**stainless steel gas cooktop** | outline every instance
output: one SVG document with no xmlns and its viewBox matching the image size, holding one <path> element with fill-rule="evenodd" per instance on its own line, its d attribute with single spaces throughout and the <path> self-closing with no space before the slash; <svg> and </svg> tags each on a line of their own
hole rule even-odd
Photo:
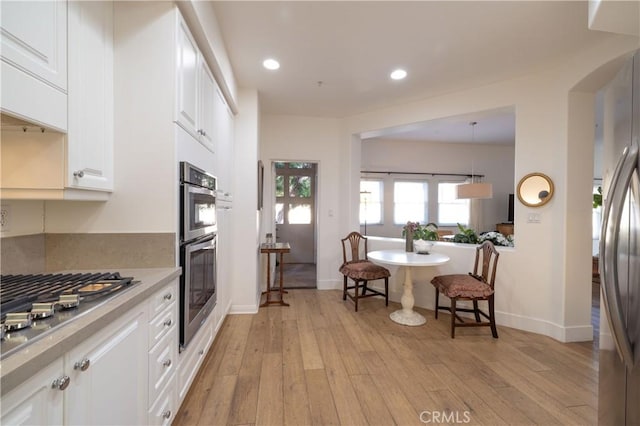
<svg viewBox="0 0 640 426">
<path fill-rule="evenodd" d="M 80 316 L 102 304 L 117 294 L 137 283 L 132 277 L 121 277 L 119 273 L 99 273 L 50 274 L 28 275 L 0 275 L 0 315 L 1 319 L 0 334 L 2 338 L 0 345 L 0 359 L 10 355 L 49 333 L 64 323 Z"/>
</svg>

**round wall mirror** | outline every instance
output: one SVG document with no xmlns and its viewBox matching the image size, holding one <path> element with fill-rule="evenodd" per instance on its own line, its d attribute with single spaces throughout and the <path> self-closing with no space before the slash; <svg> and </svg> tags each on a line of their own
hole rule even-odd
<svg viewBox="0 0 640 426">
<path fill-rule="evenodd" d="M 517 196 L 521 203 L 530 207 L 539 207 L 549 202 L 553 195 L 554 191 L 554 186 L 552 180 L 547 176 L 541 173 L 530 173 L 523 177 L 520 181 L 517 187 Z"/>
</svg>

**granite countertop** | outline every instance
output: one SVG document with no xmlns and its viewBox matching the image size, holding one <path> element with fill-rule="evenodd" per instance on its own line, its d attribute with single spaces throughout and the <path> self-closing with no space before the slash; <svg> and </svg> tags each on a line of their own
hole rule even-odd
<svg viewBox="0 0 640 426">
<path fill-rule="evenodd" d="M 11 355 L 0 362 L 0 375 L 1 395 L 4 395 L 46 366 L 60 357 L 81 342 L 106 326 L 111 322 L 150 297 L 164 286 L 180 276 L 181 270 L 178 266 L 173 268 L 133 269 L 118 269 L 122 276 L 131 276 L 140 283 L 112 298 L 102 305 L 73 320 L 66 323 L 45 337 L 30 344 L 26 348 Z M 68 272 L 91 272 L 89 271 L 64 271 Z"/>
</svg>

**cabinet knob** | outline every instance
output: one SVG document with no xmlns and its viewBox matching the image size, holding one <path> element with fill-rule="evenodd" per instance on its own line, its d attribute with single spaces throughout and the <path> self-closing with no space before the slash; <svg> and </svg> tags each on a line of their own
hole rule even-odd
<svg viewBox="0 0 640 426">
<path fill-rule="evenodd" d="M 162 417 L 165 419 L 169 419 L 170 418 L 172 413 L 171 414 L 171 410 L 167 410 L 162 413 Z"/>
<path fill-rule="evenodd" d="M 172 298 L 172 294 L 170 293 L 168 293 L 164 295 L 164 299 L 166 300 L 170 300 Z"/>
<path fill-rule="evenodd" d="M 66 375 L 63 375 L 63 376 L 57 379 L 52 382 L 52 387 L 53 389 L 57 389 L 62 391 L 66 389 L 68 386 L 70 382 L 70 377 Z"/>
<path fill-rule="evenodd" d="M 203 355 L 204 353 L 204 349 L 201 349 L 198 353 L 200 354 L 198 355 Z"/>
<path fill-rule="evenodd" d="M 75 171 L 73 172 L 73 176 L 77 178 L 81 178 L 84 177 L 84 171 L 80 170 L 79 171 Z"/>
<path fill-rule="evenodd" d="M 170 327 L 172 325 L 172 321 L 171 319 L 167 319 L 163 324 L 165 325 L 163 326 Z"/>
<path fill-rule="evenodd" d="M 75 363 L 74 365 L 74 369 L 77 370 L 85 371 L 89 368 L 90 364 L 90 360 L 87 358 L 83 358 L 82 360 Z"/>
<path fill-rule="evenodd" d="M 164 367 L 170 367 L 172 363 L 170 359 L 168 359 L 164 361 L 163 364 Z"/>
<path fill-rule="evenodd" d="M 202 136 L 206 136 L 206 131 L 202 130 L 201 129 L 201 134 Z"/>
</svg>

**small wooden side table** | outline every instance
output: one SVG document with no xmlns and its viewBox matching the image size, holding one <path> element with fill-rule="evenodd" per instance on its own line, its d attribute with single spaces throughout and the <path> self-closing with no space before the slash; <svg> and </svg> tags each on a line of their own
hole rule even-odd
<svg viewBox="0 0 640 426">
<path fill-rule="evenodd" d="M 260 251 L 267 254 L 267 290 L 261 293 L 266 295 L 266 300 L 259 306 L 262 307 L 272 305 L 289 306 L 289 304 L 283 301 L 283 294 L 288 292 L 283 290 L 283 255 L 290 252 L 290 247 L 289 243 L 278 243 L 268 244 L 261 244 Z M 280 269 L 279 285 L 278 289 L 271 287 L 270 266 L 270 256 L 272 253 L 280 255 L 279 263 Z M 279 300 L 271 300 L 271 296 L 275 293 L 279 295 Z"/>
</svg>

